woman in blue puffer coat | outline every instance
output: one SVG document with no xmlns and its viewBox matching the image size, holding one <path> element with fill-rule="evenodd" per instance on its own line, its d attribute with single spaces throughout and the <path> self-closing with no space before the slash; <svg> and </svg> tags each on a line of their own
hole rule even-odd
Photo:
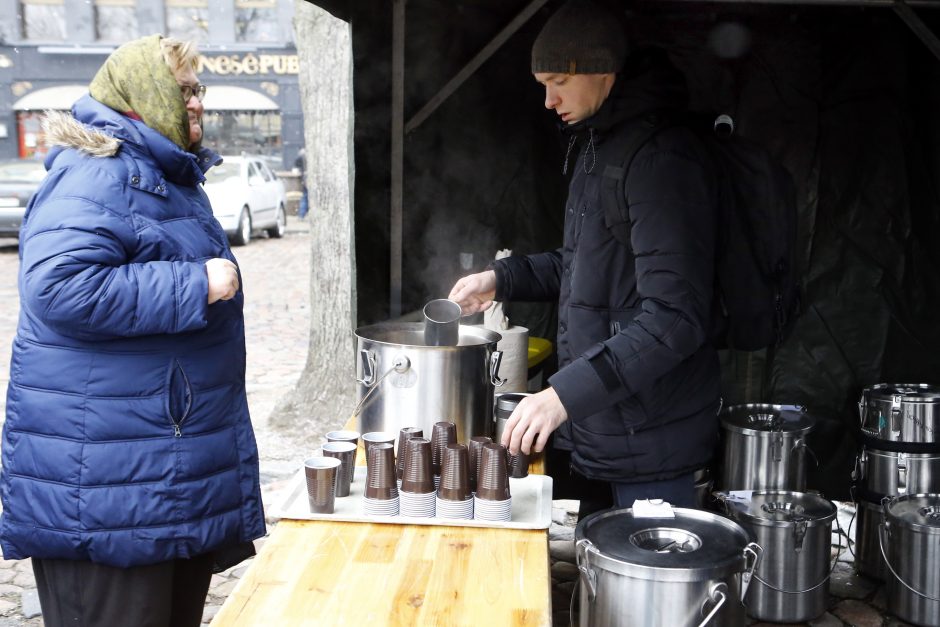
<svg viewBox="0 0 940 627">
<path fill-rule="evenodd" d="M 194 72 L 196 52 L 192 45 L 154 35 L 125 44 L 110 56 L 70 115 L 48 114 L 45 131 L 53 148 L 45 161 L 49 174 L 29 206 L 20 241 L 20 317 L 13 352 L 2 446 L 0 545 L 7 560 L 32 557 L 46 625 L 199 625 L 212 568 L 230 565 L 232 555 L 246 556 L 265 529 L 259 486 L 257 451 L 246 402 L 243 302 L 235 260 L 201 186 L 204 171 L 221 160 L 201 145 L 202 88 Z"/>
</svg>

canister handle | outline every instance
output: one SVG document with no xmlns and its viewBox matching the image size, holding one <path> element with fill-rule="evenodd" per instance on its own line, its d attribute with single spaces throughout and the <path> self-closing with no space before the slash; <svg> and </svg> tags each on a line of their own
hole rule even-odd
<svg viewBox="0 0 940 627">
<path fill-rule="evenodd" d="M 501 379 L 499 376 L 499 372 L 502 356 L 502 351 L 493 351 L 490 358 L 490 375 L 491 383 L 496 387 L 500 387 L 506 383 L 506 379 Z"/>
<path fill-rule="evenodd" d="M 742 585 L 740 594 L 740 598 L 743 603 L 752 577 L 761 559 L 763 550 L 761 546 L 753 542 L 749 542 L 744 548 L 743 553 L 745 560 L 745 571 L 742 576 Z M 753 559 L 749 567 L 747 565 L 751 558 Z"/>
<path fill-rule="evenodd" d="M 716 604 L 697 627 L 705 627 L 715 617 L 727 600 L 727 586 L 723 581 L 712 585 L 709 591 L 708 597 L 702 607 L 703 614 L 705 609 L 710 602 Z"/>
<path fill-rule="evenodd" d="M 360 349 L 359 353 L 362 370 L 362 376 L 356 379 L 357 382 L 367 386 L 371 386 L 375 379 L 376 369 L 376 358 L 374 352 L 366 349 Z"/>
<path fill-rule="evenodd" d="M 893 576 L 908 589 L 921 597 L 934 602 L 940 602 L 940 598 L 934 597 L 924 593 L 916 589 L 903 580 L 899 574 L 894 569 L 886 554 L 884 546 L 885 542 L 885 536 L 889 534 L 888 523 L 886 522 L 879 525 L 879 548 L 885 563 Z"/>
<path fill-rule="evenodd" d="M 899 494 L 907 494 L 908 472 L 908 462 L 906 454 L 899 452 L 897 456 L 897 489 Z"/>
<path fill-rule="evenodd" d="M 597 550 L 591 541 L 585 538 L 583 538 L 576 543 L 576 561 L 578 569 L 583 576 L 582 579 L 586 583 L 590 602 L 594 602 L 596 597 L 596 574 L 590 566 L 589 562 L 588 553 L 591 552 L 597 553 Z"/>
</svg>

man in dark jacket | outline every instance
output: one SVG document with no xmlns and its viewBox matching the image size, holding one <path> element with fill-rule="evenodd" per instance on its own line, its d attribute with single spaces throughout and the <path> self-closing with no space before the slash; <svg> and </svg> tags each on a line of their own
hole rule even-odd
<svg viewBox="0 0 940 627">
<path fill-rule="evenodd" d="M 508 421 L 502 441 L 513 452 L 543 451 L 554 432 L 553 446 L 570 452 L 571 469 L 585 478 L 611 483 L 615 505 L 628 507 L 638 498 L 663 498 L 676 506 L 693 506 L 695 471 L 710 462 L 717 439 L 720 375 L 716 352 L 707 338 L 713 298 L 714 249 L 718 190 L 705 148 L 691 131 L 680 126 L 665 128 L 643 143 L 630 164 L 624 164 L 633 141 L 647 130 L 653 116 L 685 109 L 687 96 L 683 78 L 661 51 L 637 50 L 628 55 L 627 43 L 615 17 L 591 2 L 575 1 L 562 6 L 548 21 L 532 47 L 532 72 L 546 92 L 545 107 L 557 112 L 569 142 L 564 169 L 572 169 L 562 248 L 554 252 L 498 260 L 490 270 L 459 279 L 450 295 L 469 314 L 489 308 L 493 300 L 559 301 L 558 347 L 559 371 L 549 379 L 550 387 L 522 401 Z M 612 225 L 610 203 L 620 203 L 629 221 Z M 630 247 L 614 239 L 612 228 L 628 229 Z"/>
</svg>

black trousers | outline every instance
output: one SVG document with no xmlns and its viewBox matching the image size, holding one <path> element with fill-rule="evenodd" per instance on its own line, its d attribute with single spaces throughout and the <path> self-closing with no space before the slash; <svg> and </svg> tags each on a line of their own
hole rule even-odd
<svg viewBox="0 0 940 627">
<path fill-rule="evenodd" d="M 213 556 L 209 554 L 203 556 L 123 569 L 83 561 L 32 559 L 45 627 L 114 627 L 125 625 L 140 627 L 198 627 L 201 623 L 204 605 L 212 572 Z"/>
</svg>

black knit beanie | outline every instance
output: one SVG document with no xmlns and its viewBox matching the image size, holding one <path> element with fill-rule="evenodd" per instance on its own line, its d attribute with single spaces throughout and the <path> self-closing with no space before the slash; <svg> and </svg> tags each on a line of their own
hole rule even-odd
<svg viewBox="0 0 940 627">
<path fill-rule="evenodd" d="M 618 72 L 622 68 L 627 52 L 626 36 L 616 16 L 603 7 L 589 0 L 570 0 L 551 16 L 535 40 L 532 51 L 532 73 L 598 74 Z"/>
</svg>

